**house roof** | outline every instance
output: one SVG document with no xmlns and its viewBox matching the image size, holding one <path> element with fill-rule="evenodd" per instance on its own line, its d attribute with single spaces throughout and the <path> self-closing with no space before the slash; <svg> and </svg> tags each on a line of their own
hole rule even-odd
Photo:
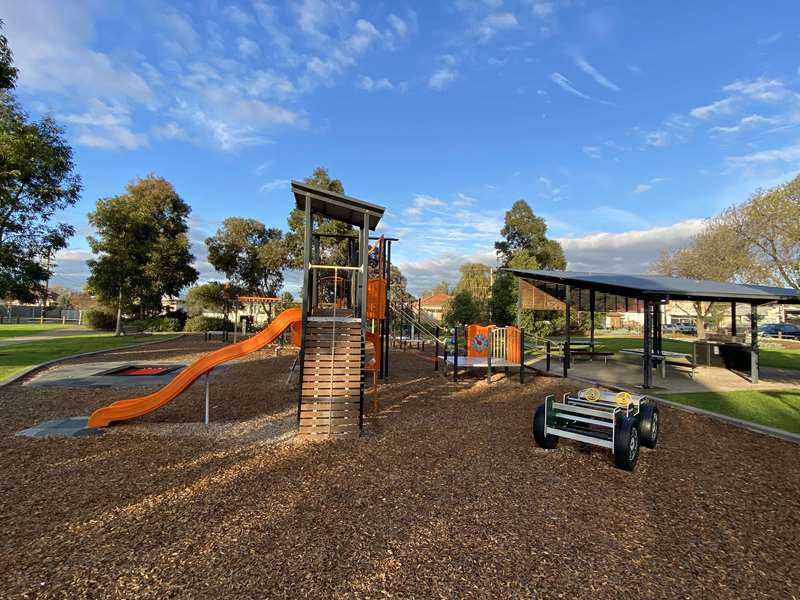
<svg viewBox="0 0 800 600">
<path fill-rule="evenodd" d="M 310 197 L 312 212 L 355 226 L 360 227 L 364 224 L 364 214 L 368 216 L 370 230 L 375 230 L 385 211 L 384 207 L 372 204 L 352 197 L 337 193 L 293 180 L 291 185 L 298 209 L 305 210 L 306 197 Z"/>
<path fill-rule="evenodd" d="M 440 306 L 452 297 L 447 294 L 439 293 L 441 294 L 435 294 L 429 297 L 425 298 L 421 300 L 421 306 Z"/>
<path fill-rule="evenodd" d="M 543 283 L 564 286 L 568 285 L 579 289 L 599 292 L 641 300 L 690 300 L 713 301 L 738 301 L 754 304 L 761 304 L 770 302 L 789 303 L 800 303 L 800 291 L 792 289 L 767 286 L 688 279 L 646 274 L 642 275 L 563 271 L 534 270 L 506 268 L 505 270 L 535 285 Z"/>
</svg>

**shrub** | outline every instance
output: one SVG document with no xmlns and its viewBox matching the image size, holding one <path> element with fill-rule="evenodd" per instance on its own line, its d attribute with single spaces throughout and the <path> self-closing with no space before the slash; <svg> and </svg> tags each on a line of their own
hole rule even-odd
<svg viewBox="0 0 800 600">
<path fill-rule="evenodd" d="M 233 331 L 233 323 L 218 317 L 194 316 L 187 319 L 184 327 L 184 331 L 189 332 L 200 332 L 222 330 Z"/>
<path fill-rule="evenodd" d="M 184 329 L 186 321 L 188 317 L 187 312 L 181 309 L 174 311 L 168 311 L 165 316 L 172 319 L 176 319 L 178 323 L 178 329 L 171 329 L 168 331 L 181 331 Z"/>
<path fill-rule="evenodd" d="M 160 316 L 148 319 L 145 324 L 145 330 L 155 332 L 177 332 L 183 330 L 183 326 L 177 317 L 169 316 Z"/>
<path fill-rule="evenodd" d="M 106 330 L 111 331 L 115 329 L 116 323 L 116 315 L 106 310 L 100 309 L 91 309 L 84 312 L 83 316 L 84 322 L 90 329 Z"/>
</svg>

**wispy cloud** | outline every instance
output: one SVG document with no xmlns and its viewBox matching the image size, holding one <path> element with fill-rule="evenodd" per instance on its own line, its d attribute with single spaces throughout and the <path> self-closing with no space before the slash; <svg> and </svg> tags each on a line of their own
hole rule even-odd
<svg viewBox="0 0 800 600">
<path fill-rule="evenodd" d="M 608 89 L 618 92 L 621 91 L 619 87 L 588 62 L 579 50 L 573 48 L 568 53 L 573 62 L 585 73 L 591 77 L 596 82 L 600 85 Z"/>
<path fill-rule="evenodd" d="M 518 21 L 514 14 L 509 12 L 490 14 L 480 21 L 477 27 L 477 34 L 481 42 L 485 43 L 491 40 L 494 36 L 500 32 L 517 27 Z"/>
<path fill-rule="evenodd" d="M 587 100 L 593 100 L 590 96 L 582 92 L 575 88 L 569 79 L 560 73 L 555 72 L 550 75 L 550 80 L 566 92 Z"/>
<path fill-rule="evenodd" d="M 664 181 L 664 178 L 656 177 L 651 179 L 646 183 L 640 183 L 636 185 L 632 193 L 635 195 L 639 195 L 646 192 L 650 191 L 659 183 Z"/>
<path fill-rule="evenodd" d="M 756 44 L 761 45 L 770 45 L 780 40 L 783 36 L 783 32 L 775 32 L 775 33 L 756 39 Z"/>
<path fill-rule="evenodd" d="M 279 190 L 283 190 L 287 189 L 291 183 L 291 179 L 275 179 L 265 183 L 261 186 L 260 191 L 264 193 L 268 193 Z"/>
<path fill-rule="evenodd" d="M 717 126 L 710 129 L 711 133 L 725 134 L 726 135 L 739 133 L 743 130 L 755 128 L 760 125 L 772 125 L 777 123 L 777 120 L 773 118 L 769 118 L 758 114 L 752 114 L 741 119 L 736 125 L 730 126 Z"/>
<path fill-rule="evenodd" d="M 728 157 L 727 162 L 733 166 L 740 166 L 751 165 L 761 163 L 784 162 L 791 162 L 800 161 L 800 142 L 798 142 L 779 148 L 759 151 L 743 155 Z"/>
<path fill-rule="evenodd" d="M 442 67 L 434 70 L 434 71 L 428 81 L 429 88 L 440 91 L 447 87 L 458 78 L 458 72 L 454 69 Z"/>
<path fill-rule="evenodd" d="M 395 87 L 388 78 L 374 79 L 367 76 L 361 76 L 357 83 L 357 87 L 366 91 L 373 92 L 371 91 L 391 90 Z"/>
</svg>

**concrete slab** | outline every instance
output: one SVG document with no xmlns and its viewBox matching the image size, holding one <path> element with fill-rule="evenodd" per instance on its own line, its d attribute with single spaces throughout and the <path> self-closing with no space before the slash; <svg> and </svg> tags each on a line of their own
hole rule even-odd
<svg viewBox="0 0 800 600">
<path fill-rule="evenodd" d="M 666 377 L 662 379 L 660 369 L 653 370 L 652 390 L 667 393 L 717 392 L 742 390 L 747 391 L 783 388 L 800 388 L 800 371 L 769 368 L 762 368 L 759 383 L 755 385 L 744 375 L 721 368 L 711 367 L 698 367 L 693 377 L 686 369 L 667 366 Z M 627 389 L 633 389 L 642 385 L 642 373 L 641 364 L 634 359 L 628 360 L 614 356 L 605 363 L 599 360 L 591 361 L 585 359 L 573 360 L 573 365 L 569 372 L 570 376 L 593 381 L 600 385 L 616 386 Z M 551 373 L 562 374 L 562 365 L 560 360 L 552 360 Z M 544 360 L 539 360 L 536 366 L 540 369 L 544 369 Z"/>
<path fill-rule="evenodd" d="M 35 438 L 71 438 L 103 434 L 100 429 L 87 427 L 88 419 L 87 415 L 78 417 L 71 417 L 46 421 L 32 427 L 17 432 L 16 436 Z"/>
</svg>

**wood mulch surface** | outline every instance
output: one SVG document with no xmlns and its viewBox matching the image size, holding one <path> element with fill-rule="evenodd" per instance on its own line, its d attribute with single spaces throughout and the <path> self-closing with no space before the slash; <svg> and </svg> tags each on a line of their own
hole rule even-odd
<svg viewBox="0 0 800 600">
<path fill-rule="evenodd" d="M 556 451 L 538 450 L 530 435 L 531 413 L 546 393 L 560 393 L 568 382 L 530 375 L 524 387 L 500 375 L 492 386 L 476 378 L 456 385 L 433 374 L 431 364 L 414 352 L 393 352 L 391 383 L 382 387 L 380 411 L 369 409 L 362 438 L 319 443 L 280 442 L 271 424 L 292 422 L 297 389 L 285 383 L 293 355 L 276 358 L 266 350 L 223 371 L 212 385 L 212 433 L 202 428 L 202 384 L 162 409 L 95 438 L 35 440 L 14 437 L 16 431 L 51 417 L 84 414 L 111 401 L 143 393 L 144 387 L 125 390 L 37 388 L 14 384 L 0 390 L 0 597 L 127 598 L 204 597 L 599 598 L 796 598 L 800 589 L 800 447 L 685 412 L 662 408 L 662 434 L 657 451 L 644 451 L 634 474 L 615 469 L 609 452 L 563 441 Z M 102 356 L 108 360 L 190 360 L 208 349 L 200 339 L 186 338 L 147 348 L 116 351 Z"/>
</svg>

